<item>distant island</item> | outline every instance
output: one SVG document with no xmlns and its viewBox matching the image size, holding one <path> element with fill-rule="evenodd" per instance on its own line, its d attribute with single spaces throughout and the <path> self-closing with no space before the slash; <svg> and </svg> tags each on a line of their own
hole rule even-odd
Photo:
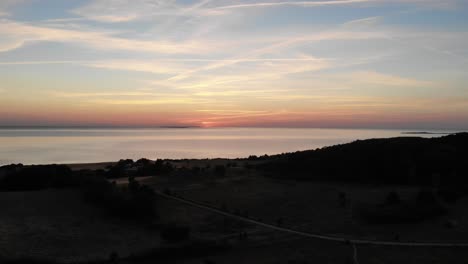
<svg viewBox="0 0 468 264">
<path fill-rule="evenodd" d="M 418 135 L 448 135 L 453 134 L 455 133 L 447 132 L 435 132 L 419 131 L 412 131 L 408 132 L 401 132 L 401 134 Z"/>
</svg>

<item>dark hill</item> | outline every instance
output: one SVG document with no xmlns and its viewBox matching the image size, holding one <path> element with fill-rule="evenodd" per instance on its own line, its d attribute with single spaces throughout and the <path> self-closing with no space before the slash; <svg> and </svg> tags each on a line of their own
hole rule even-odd
<svg viewBox="0 0 468 264">
<path fill-rule="evenodd" d="M 258 168 L 268 176 L 278 178 L 306 180 L 334 180 L 361 183 L 428 185 L 435 184 L 449 185 L 468 184 L 468 133 L 460 133 L 436 138 L 400 137 L 396 138 L 360 140 L 350 143 L 313 150 L 282 154 L 269 157 Z"/>
</svg>

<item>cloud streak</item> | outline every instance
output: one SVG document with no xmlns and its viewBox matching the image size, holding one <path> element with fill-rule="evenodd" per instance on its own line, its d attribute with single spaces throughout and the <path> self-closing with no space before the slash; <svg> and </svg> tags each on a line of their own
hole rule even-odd
<svg viewBox="0 0 468 264">
<path fill-rule="evenodd" d="M 332 0 L 328 1 L 292 1 L 270 2 L 264 2 L 250 3 L 230 5 L 222 6 L 214 8 L 220 10 L 233 9 L 253 8 L 270 7 L 293 6 L 306 7 L 330 6 L 337 5 L 348 5 L 362 3 L 374 2 L 379 0 Z"/>
<path fill-rule="evenodd" d="M 42 26 L 35 26 L 23 23 L 20 23 L 8 20 L 4 20 L 0 25 L 0 32 L 3 36 L 11 40 L 4 43 L 0 42 L 0 51 L 6 51 L 16 49 L 28 42 L 51 41 L 74 44 L 79 44 L 101 50 L 124 50 L 138 52 L 144 52 L 168 54 L 187 53 L 204 53 L 208 52 L 216 47 L 216 43 L 210 43 L 206 41 L 202 42 L 195 40 L 183 42 L 183 41 L 152 41 L 133 39 L 129 39 L 116 37 L 111 33 L 103 31 L 92 31 L 65 29 Z"/>
<path fill-rule="evenodd" d="M 226 12 L 238 10 L 257 8 L 269 8 L 294 7 L 309 8 L 329 6 L 357 6 L 370 4 L 375 5 L 391 3 L 410 4 L 424 7 L 437 8 L 452 8 L 457 5 L 458 1 L 456 0 L 439 1 L 433 0 L 347 0 L 283 1 L 260 1 L 238 2 L 234 4 L 225 3 L 225 1 L 202 0 L 189 5 L 185 4 L 181 4 L 176 1 L 171 1 L 157 0 L 153 1 L 143 0 L 95 0 L 84 6 L 74 9 L 72 13 L 85 19 L 108 23 L 116 23 L 131 22 L 137 20 L 146 20 L 163 17 L 172 19 L 171 24 L 175 22 L 174 18 L 189 17 L 195 18 L 226 15 Z"/>
</svg>

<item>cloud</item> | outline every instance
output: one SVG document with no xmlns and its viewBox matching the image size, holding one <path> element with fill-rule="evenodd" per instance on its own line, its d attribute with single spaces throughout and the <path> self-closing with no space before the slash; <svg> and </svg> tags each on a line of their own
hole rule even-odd
<svg viewBox="0 0 468 264">
<path fill-rule="evenodd" d="M 151 90 L 142 91 L 137 89 L 133 91 L 119 91 L 97 92 L 62 91 L 45 91 L 45 94 L 51 97 L 60 99 L 61 100 L 73 100 L 74 104 L 81 103 L 95 105 L 117 105 L 140 106 L 162 105 L 168 107 L 176 107 L 176 105 L 199 104 L 207 103 L 207 101 L 200 97 L 195 97 L 187 93 L 182 94 L 162 92 Z"/>
<path fill-rule="evenodd" d="M 203 53 L 212 51 L 217 45 L 206 41 L 166 41 L 144 40 L 121 38 L 113 36 L 113 34 L 105 31 L 97 31 L 70 29 L 65 29 L 47 26 L 35 26 L 24 23 L 20 23 L 8 20 L 4 20 L 0 25 L 0 34 L 9 41 L 4 44 L 0 43 L 0 51 L 6 51 L 18 48 L 28 42 L 51 41 L 75 44 L 79 44 L 101 50 L 123 50 L 139 52 L 146 52 L 166 54 L 189 53 Z"/>
<path fill-rule="evenodd" d="M 395 0 L 400 3 L 418 5 L 419 7 L 431 9 L 453 9 L 460 5 L 465 0 L 446 0 L 442 1 L 438 0 Z"/>
<path fill-rule="evenodd" d="M 19 48 L 24 45 L 25 41 L 24 39 L 19 39 L 4 37 L 6 38 L 0 38 L 0 52 L 5 52 Z"/>
<path fill-rule="evenodd" d="M 306 1 L 260 1 L 238 2 L 235 4 L 224 4 L 225 1 L 202 0 L 191 4 L 181 4 L 173 0 L 94 0 L 83 6 L 75 9 L 71 13 L 86 19 L 109 23 L 116 23 L 129 22 L 137 20 L 143 20 L 174 17 L 193 17 L 197 18 L 207 16 L 214 16 L 226 15 L 226 12 L 230 11 L 254 8 L 261 8 L 284 7 L 291 6 L 311 8 L 325 6 L 349 6 L 363 4 L 371 4 L 376 5 L 389 3 L 412 4 L 424 7 L 435 8 L 452 8 L 457 5 L 458 0 L 448 0 L 444 1 L 434 0 L 338 0 Z"/>
<path fill-rule="evenodd" d="M 332 61 L 325 59 L 310 57 L 295 57 L 297 58 L 279 59 L 251 59 L 231 61 L 219 61 L 214 64 L 209 64 L 202 70 L 196 67 L 186 72 L 183 78 L 169 78 L 165 80 L 160 80 L 156 82 L 157 86 L 163 86 L 174 87 L 178 89 L 195 90 L 205 94 L 213 94 L 212 91 L 222 89 L 234 89 L 249 86 L 266 87 L 270 86 L 272 82 L 286 78 L 291 74 L 317 71 L 333 67 Z M 226 67 L 228 69 L 220 69 Z M 174 75 L 178 77 L 181 75 Z"/>
<path fill-rule="evenodd" d="M 4 0 L 0 1 L 0 17 L 4 17 L 12 15 L 9 13 L 10 9 L 16 5 L 22 4 L 23 3 L 27 1 L 28 0 Z"/>
<path fill-rule="evenodd" d="M 372 17 L 368 17 L 349 21 L 343 24 L 346 27 L 367 27 L 375 25 L 383 19 L 381 16 L 374 16 Z"/>
<path fill-rule="evenodd" d="M 212 79 L 212 83 L 220 84 L 239 81 L 245 81 L 253 78 L 250 76 L 255 73 L 256 78 L 271 78 L 293 73 L 321 70 L 330 67 L 330 61 L 326 59 L 321 59 L 308 56 L 284 58 L 257 58 L 241 60 L 205 59 L 171 59 L 149 60 L 98 60 L 94 61 L 84 60 L 69 60 L 47 61 L 0 61 L 0 66 L 17 65 L 36 65 L 59 64 L 72 64 L 103 69 L 142 72 L 167 75 L 176 75 L 181 72 L 188 71 L 191 69 L 197 69 L 197 65 L 201 63 L 211 63 L 228 64 L 233 63 L 241 65 L 235 69 L 231 69 L 231 72 L 237 71 L 237 74 L 225 74 L 219 73 Z M 196 85 L 200 87 L 209 85 L 206 81 Z M 176 81 L 182 79 L 170 79 Z M 195 62 L 195 66 L 190 64 Z M 242 70 L 242 66 L 247 67 Z"/>
<path fill-rule="evenodd" d="M 151 1 L 147 0 L 95 0 L 86 5 L 73 10 L 72 13 L 73 13 L 87 19 L 101 22 L 112 23 L 130 22 L 136 20 L 146 20 L 151 18 L 191 16 L 197 16 L 202 15 L 215 14 L 215 12 L 206 12 L 201 8 L 213 0 L 205 0 L 197 2 L 191 5 L 182 5 L 170 0 L 155 0 Z"/>
<path fill-rule="evenodd" d="M 219 9 L 223 10 L 228 9 L 256 8 L 263 7 L 273 7 L 288 6 L 311 7 L 323 6 L 338 5 L 347 5 L 359 3 L 373 2 L 377 0 L 331 0 L 329 1 L 291 1 L 271 2 L 267 2 L 245 3 L 241 4 L 229 5 L 217 7 L 214 9 Z"/>
<path fill-rule="evenodd" d="M 153 1 L 143 0 L 93 0 L 89 4 L 71 11 L 75 14 L 91 20 L 95 20 L 103 22 L 124 22 L 129 21 L 146 16 L 155 10 L 160 10 L 160 15 L 168 15 L 173 13 L 177 9 L 173 1 L 163 1 L 157 0 Z"/>
<path fill-rule="evenodd" d="M 135 71 L 152 73 L 159 74 L 174 74 L 188 69 L 183 63 L 174 63 L 161 61 L 127 60 L 110 60 L 108 61 L 94 62 L 90 63 L 86 63 L 83 65 L 99 68 L 114 70 L 118 70 Z"/>
<path fill-rule="evenodd" d="M 379 0 L 341 0 L 319 1 L 296 1 L 243 3 L 231 5 L 219 5 L 220 1 L 204 0 L 196 2 L 190 5 L 177 3 L 176 1 L 156 0 L 152 1 L 146 0 L 94 0 L 88 4 L 72 10 L 73 14 L 80 16 L 80 18 L 60 19 L 54 21 L 73 21 L 85 19 L 108 23 L 116 23 L 129 22 L 137 20 L 155 20 L 159 21 L 163 24 L 174 24 L 176 20 L 186 17 L 198 19 L 202 17 L 218 16 L 225 15 L 228 10 L 264 7 L 287 6 L 312 7 L 336 5 L 347 5 L 370 2 L 374 2 Z"/>
<path fill-rule="evenodd" d="M 347 74 L 343 75 L 344 78 L 355 83 L 363 83 L 372 85 L 385 86 L 411 87 L 430 87 L 435 85 L 433 82 L 414 79 L 412 78 L 406 78 L 394 75 L 384 74 L 372 71 L 358 71 Z"/>
<path fill-rule="evenodd" d="M 277 53 L 283 50 L 306 43 L 318 42 L 328 40 L 347 40 L 370 39 L 384 39 L 388 38 L 387 34 L 380 32 L 334 31 L 324 31 L 326 32 L 307 33 L 294 37 L 288 36 L 290 37 L 281 38 L 272 44 L 248 51 L 245 53 L 220 62 L 216 62 L 202 67 L 184 72 L 170 78 L 170 80 L 180 80 L 188 78 L 192 76 L 196 73 L 217 69 L 229 66 L 250 60 L 258 58 L 261 56 L 271 54 Z"/>
<path fill-rule="evenodd" d="M 50 91 L 47 93 L 54 97 L 65 98 L 86 98 L 107 97 L 124 97 L 153 96 L 154 94 L 155 93 L 147 92 L 94 92 L 72 92 Z"/>
<path fill-rule="evenodd" d="M 9 65 L 38 65 L 57 64 L 90 64 L 96 61 L 69 60 L 65 60 L 47 61 L 43 61 L 37 60 L 39 61 L 2 61 L 1 60 L 0 65 L 8 66 Z"/>
<path fill-rule="evenodd" d="M 391 4 L 395 3 L 406 4 L 412 4 L 428 8 L 434 8 L 441 9 L 454 8 L 462 1 L 458 0 L 448 0 L 444 1 L 436 0 L 328 0 L 326 1 L 287 1 L 269 2 L 265 1 L 240 3 L 231 5 L 218 6 L 213 8 L 215 10 L 226 10 L 241 9 L 254 8 L 277 7 L 289 6 L 308 7 L 333 6 L 342 6 L 362 4 L 371 4 L 375 5 L 382 4 Z"/>
</svg>

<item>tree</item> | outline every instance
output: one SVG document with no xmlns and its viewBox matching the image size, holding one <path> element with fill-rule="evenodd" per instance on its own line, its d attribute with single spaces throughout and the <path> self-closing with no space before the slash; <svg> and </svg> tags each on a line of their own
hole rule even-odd
<svg viewBox="0 0 468 264">
<path fill-rule="evenodd" d="M 224 165 L 217 165 L 214 169 L 214 173 L 216 177 L 224 177 L 226 174 L 226 169 Z"/>
<path fill-rule="evenodd" d="M 399 196 L 397 192 L 393 191 L 392 190 L 387 196 L 385 200 L 385 204 L 387 205 L 391 205 L 400 204 L 401 202 L 400 196 Z"/>
</svg>

